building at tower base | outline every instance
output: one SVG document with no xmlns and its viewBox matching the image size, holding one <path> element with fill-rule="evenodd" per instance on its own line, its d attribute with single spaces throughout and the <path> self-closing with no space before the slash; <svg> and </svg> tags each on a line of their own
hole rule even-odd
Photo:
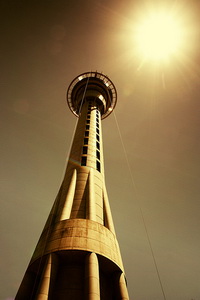
<svg viewBox="0 0 200 300">
<path fill-rule="evenodd" d="M 129 299 L 121 256 L 115 232 L 105 184 L 101 120 L 108 116 L 114 108 L 116 103 L 116 90 L 110 79 L 105 75 L 95 72 L 89 72 L 80 75 L 73 80 L 68 89 L 67 99 L 70 110 L 78 117 L 78 121 L 64 178 L 61 186 L 33 255 L 16 296 L 15 300 L 65 300 L 125 300 Z"/>
</svg>

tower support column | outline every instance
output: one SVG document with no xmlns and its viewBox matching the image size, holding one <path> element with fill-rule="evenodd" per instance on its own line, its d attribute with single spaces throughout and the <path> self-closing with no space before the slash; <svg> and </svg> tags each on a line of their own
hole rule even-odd
<svg viewBox="0 0 200 300">
<path fill-rule="evenodd" d="M 100 300 L 100 295 L 99 276 L 99 267 L 97 255 L 95 253 L 91 253 L 87 255 L 85 265 L 85 289 L 86 287 L 85 294 L 85 299 L 88 300 Z"/>
<path fill-rule="evenodd" d="M 88 201 L 89 199 L 88 208 L 88 216 L 87 214 L 88 219 L 95 221 L 96 221 L 96 209 L 95 204 L 96 206 L 95 199 L 94 182 L 94 177 L 93 168 L 91 168 L 89 175 L 89 197 Z"/>
<path fill-rule="evenodd" d="M 52 284 L 54 283 L 56 275 L 57 267 L 57 259 L 55 254 L 53 253 L 52 253 L 48 255 L 46 263 L 44 267 L 38 290 L 36 295 L 35 300 L 48 300 L 49 298 L 50 288 L 52 288 Z"/>
<path fill-rule="evenodd" d="M 120 296 L 120 300 L 129 300 L 129 296 L 128 294 L 127 287 L 125 279 L 124 273 L 121 273 L 119 276 L 118 282 L 119 286 Z"/>
<path fill-rule="evenodd" d="M 68 190 L 68 192 L 61 212 L 60 221 L 67 219 L 71 218 L 70 217 L 73 201 L 74 196 L 75 192 L 77 176 L 77 172 L 76 169 L 74 169 L 71 180 Z"/>
<path fill-rule="evenodd" d="M 115 234 L 115 230 L 112 218 L 112 216 L 109 203 L 108 198 L 108 197 L 105 185 L 104 184 L 103 195 L 104 207 L 107 226 L 112 233 Z"/>
</svg>

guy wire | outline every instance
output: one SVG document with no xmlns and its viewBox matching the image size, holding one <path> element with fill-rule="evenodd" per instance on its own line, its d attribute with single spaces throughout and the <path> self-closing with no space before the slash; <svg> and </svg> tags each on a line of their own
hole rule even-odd
<svg viewBox="0 0 200 300">
<path fill-rule="evenodd" d="M 117 119 L 115 112 L 114 110 L 114 117 L 119 135 L 122 146 L 124 153 L 130 176 L 131 180 L 135 193 L 136 197 L 136 201 L 138 202 L 140 212 L 144 227 L 151 253 L 155 267 L 159 282 L 163 296 L 163 299 L 165 300 L 167 299 L 165 293 L 162 282 L 160 274 L 156 260 L 154 253 L 154 252 L 150 238 L 147 228 L 144 216 L 139 199 L 136 185 L 133 176 L 130 165 L 126 149 L 123 141 L 122 136 Z"/>
</svg>

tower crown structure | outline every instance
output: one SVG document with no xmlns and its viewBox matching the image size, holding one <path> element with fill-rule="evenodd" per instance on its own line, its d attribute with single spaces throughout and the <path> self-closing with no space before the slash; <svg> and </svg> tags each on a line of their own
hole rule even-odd
<svg viewBox="0 0 200 300">
<path fill-rule="evenodd" d="M 101 118 L 103 119 L 109 115 L 113 110 L 116 104 L 117 98 L 117 93 L 114 85 L 110 79 L 106 76 L 100 73 L 96 72 L 88 72 L 80 75 L 75 78 L 71 83 L 68 89 L 67 94 L 67 99 L 69 107 L 73 113 L 77 116 L 79 116 L 81 107 L 84 101 L 95 99 L 98 104 L 98 108 L 101 113 Z"/>
<path fill-rule="evenodd" d="M 70 110 L 78 117 L 78 121 L 64 178 L 53 206 L 17 294 L 16 300 L 72 300 L 129 300 L 125 279 L 123 265 L 114 227 L 105 184 L 101 120 L 108 116 L 115 107 L 117 96 L 116 90 L 113 84 L 107 76 L 96 72 L 88 72 L 80 75 L 73 80 L 67 91 L 67 99 Z"/>
</svg>

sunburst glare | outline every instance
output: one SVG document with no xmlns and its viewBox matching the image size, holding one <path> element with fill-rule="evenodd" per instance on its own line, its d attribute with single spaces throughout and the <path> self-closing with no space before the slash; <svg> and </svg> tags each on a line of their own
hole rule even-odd
<svg viewBox="0 0 200 300">
<path fill-rule="evenodd" d="M 167 60 L 172 55 L 177 54 L 182 48 L 184 44 L 184 30 L 180 20 L 168 12 L 162 11 L 158 12 L 158 11 L 150 14 L 143 19 L 139 20 L 138 24 L 135 31 L 135 39 L 137 47 L 138 52 L 143 58 L 156 61 Z"/>
</svg>

